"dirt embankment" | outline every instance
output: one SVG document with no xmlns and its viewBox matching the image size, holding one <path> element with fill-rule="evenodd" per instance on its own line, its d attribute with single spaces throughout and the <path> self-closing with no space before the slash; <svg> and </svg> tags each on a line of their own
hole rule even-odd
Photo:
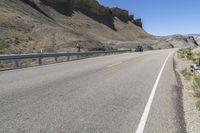
<svg viewBox="0 0 200 133">
<path fill-rule="evenodd" d="M 198 103 L 199 97 L 195 97 L 195 94 L 194 89 L 192 84 L 194 83 L 193 81 L 193 77 L 194 75 L 190 73 L 190 65 L 194 63 L 190 60 L 184 59 L 186 58 L 180 58 L 177 53 L 174 58 L 176 65 L 176 70 L 180 76 L 182 82 L 183 88 L 182 90 L 183 94 L 183 102 L 185 119 L 187 131 L 189 133 L 199 133 L 200 129 L 200 112 L 198 111 L 199 105 L 197 106 L 196 102 L 197 103 Z"/>
</svg>

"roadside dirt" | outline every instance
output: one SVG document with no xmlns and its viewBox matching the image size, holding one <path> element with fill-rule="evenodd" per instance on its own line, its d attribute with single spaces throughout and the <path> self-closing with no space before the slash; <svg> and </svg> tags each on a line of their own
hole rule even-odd
<svg viewBox="0 0 200 133">
<path fill-rule="evenodd" d="M 190 86 L 188 81 L 184 79 L 184 78 L 181 73 L 182 70 L 186 68 L 189 70 L 192 63 L 191 61 L 184 60 L 177 58 L 176 54 L 174 58 L 175 64 L 175 69 L 176 71 L 179 75 L 181 79 L 183 88 L 182 90 L 183 92 L 183 104 L 185 120 L 186 125 L 186 129 L 188 133 L 199 133 L 200 131 L 200 113 L 197 109 L 195 105 L 197 98 L 194 98 L 192 94 L 192 90 Z"/>
</svg>

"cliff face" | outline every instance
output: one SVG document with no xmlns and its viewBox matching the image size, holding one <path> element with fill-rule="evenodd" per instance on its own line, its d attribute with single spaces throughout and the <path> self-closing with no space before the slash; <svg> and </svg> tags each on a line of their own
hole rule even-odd
<svg viewBox="0 0 200 133">
<path fill-rule="evenodd" d="M 142 23 L 141 19 L 134 20 L 134 19 L 133 15 L 129 15 L 129 12 L 127 10 L 121 9 L 117 7 L 111 8 L 103 6 L 98 3 L 98 1 L 94 0 L 40 0 L 42 3 L 51 5 L 60 4 L 64 4 L 69 7 L 69 6 L 75 9 L 83 9 L 101 16 L 109 15 L 113 17 L 118 17 L 118 18 L 133 22 L 133 23 L 142 28 Z M 138 22 L 139 21 L 141 22 Z"/>
<path fill-rule="evenodd" d="M 145 32 L 142 28 L 142 23 L 141 19 L 134 19 L 134 15 L 129 15 L 128 11 L 116 7 L 112 8 L 109 8 L 99 4 L 96 0 L 0 0 L 0 53 L 17 53 L 21 52 L 25 53 L 36 52 L 40 51 L 41 49 L 45 52 L 60 51 L 76 51 L 76 45 L 80 44 L 83 50 L 103 50 L 116 48 L 135 48 L 139 44 L 143 45 L 147 48 L 168 48 L 181 46 L 181 42 L 178 46 L 172 43 L 166 41 L 173 41 L 173 39 L 170 40 L 157 38 Z M 191 43 L 184 43 L 184 45 L 196 45 Z M 159 44 L 163 41 L 162 45 Z"/>
<path fill-rule="evenodd" d="M 74 51 L 77 43 L 81 45 L 83 51 L 84 50 L 112 49 L 116 42 L 121 41 L 125 41 L 129 40 L 131 41 L 138 40 L 142 38 L 148 38 L 152 36 L 147 33 L 140 27 L 133 23 L 135 22 L 133 15 L 130 17 L 128 11 L 117 8 L 109 8 L 101 5 L 95 0 L 15 0 L 1 0 L 0 3 L 0 53 L 36 52 L 42 50 L 47 52 L 56 51 Z"/>
</svg>

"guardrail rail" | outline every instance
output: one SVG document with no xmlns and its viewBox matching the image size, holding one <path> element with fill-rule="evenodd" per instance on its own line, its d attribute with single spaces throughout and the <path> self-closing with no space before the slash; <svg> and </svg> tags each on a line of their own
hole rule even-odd
<svg viewBox="0 0 200 133">
<path fill-rule="evenodd" d="M 11 60 L 15 62 L 15 67 L 18 68 L 20 67 L 19 60 L 30 59 L 38 59 L 38 64 L 41 65 L 42 65 L 42 59 L 45 58 L 55 58 L 55 62 L 57 63 L 58 61 L 58 57 L 67 57 L 67 61 L 70 61 L 70 57 L 72 56 L 76 56 L 77 60 L 79 60 L 82 55 L 82 57 L 86 56 L 84 57 L 89 57 L 95 55 L 100 55 L 104 54 L 103 55 L 113 54 L 129 52 L 133 51 L 131 50 L 113 50 L 111 51 L 100 51 L 84 52 L 67 52 L 51 53 L 38 53 L 22 54 L 14 54 L 4 55 L 0 55 L 0 61 L 6 61 Z"/>
</svg>

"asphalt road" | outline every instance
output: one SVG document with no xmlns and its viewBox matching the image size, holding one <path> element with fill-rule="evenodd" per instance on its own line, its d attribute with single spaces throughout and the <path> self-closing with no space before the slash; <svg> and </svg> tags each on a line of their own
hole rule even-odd
<svg viewBox="0 0 200 133">
<path fill-rule="evenodd" d="M 185 133 L 183 114 L 182 111 L 181 93 L 180 88 L 177 83 L 176 77 L 173 68 L 173 57 L 172 52 L 175 50 L 161 50 L 159 51 L 152 51 L 140 53 L 131 53 L 99 57 L 70 62 L 15 70 L 0 72 L 0 133 L 89 133 L 140 133 L 136 131 L 142 125 L 144 129 L 139 132 L 150 133 Z M 148 111 L 147 103 L 150 101 L 153 88 L 157 89 L 153 96 L 152 103 L 146 116 L 146 121 L 141 120 L 145 117 L 144 113 L 146 108 Z M 163 66 L 163 71 L 160 70 Z M 156 86 L 157 79 L 158 81 Z"/>
</svg>

